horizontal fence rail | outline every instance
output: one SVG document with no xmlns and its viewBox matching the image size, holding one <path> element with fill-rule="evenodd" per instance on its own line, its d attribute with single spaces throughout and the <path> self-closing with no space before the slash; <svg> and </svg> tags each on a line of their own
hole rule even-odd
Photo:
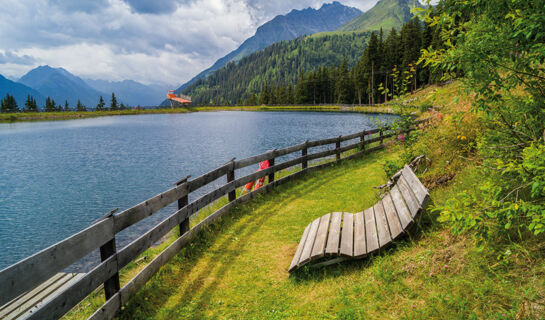
<svg viewBox="0 0 545 320">
<path fill-rule="evenodd" d="M 112 319 L 120 309 L 154 274 L 186 245 L 194 239 L 202 228 L 214 222 L 235 205 L 244 203 L 290 180 L 338 161 L 360 157 L 365 154 L 384 148 L 384 140 L 398 134 L 389 127 L 385 127 L 316 141 L 306 141 L 300 144 L 268 152 L 240 160 L 233 159 L 225 164 L 209 172 L 190 180 L 189 176 L 177 182 L 174 187 L 147 200 L 116 214 L 112 212 L 99 220 L 86 229 L 67 238 L 5 269 L 0 271 L 0 306 L 4 305 L 36 287 L 95 250 L 100 249 L 101 262 L 77 281 L 31 314 L 29 319 L 56 319 L 61 317 L 103 284 L 106 298 L 105 304 L 92 315 L 90 319 Z M 177 226 L 180 228 L 179 237 L 159 254 L 132 279 L 121 288 L 118 273 Z M 179 205 L 177 210 L 155 226 L 121 249 L 116 248 L 116 234 L 175 202 Z M 189 220 L 191 216 L 226 195 L 229 202 L 193 227 L 189 229 Z M 188 196 L 193 192 L 225 176 L 225 184 L 189 203 Z M 259 189 L 237 197 L 236 190 L 250 182 L 268 176 L 268 183 Z M 269 160 L 269 168 L 236 178 L 236 170 L 246 168 L 265 160 Z M 274 174 L 282 170 L 298 167 L 300 164 L 301 169 L 277 180 Z M 277 158 L 300 152 L 298 157 L 278 163 Z M 333 145 L 334 148 L 311 153 L 309 149 Z M 309 167 L 310 162 L 320 159 L 324 162 Z M 344 152 L 355 150 L 352 154 L 341 157 Z M 342 147 L 341 143 L 358 139 Z M 418 125 L 428 119 L 417 121 Z M 327 157 L 334 157 L 331 161 L 327 161 Z M 372 143 L 379 143 L 371 147 Z"/>
</svg>

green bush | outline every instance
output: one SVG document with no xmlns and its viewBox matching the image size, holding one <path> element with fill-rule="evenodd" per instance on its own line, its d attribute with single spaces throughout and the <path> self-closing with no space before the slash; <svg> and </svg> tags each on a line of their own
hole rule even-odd
<svg viewBox="0 0 545 320">
<path fill-rule="evenodd" d="M 473 112 L 479 115 L 479 120 L 484 130 L 476 139 L 474 144 L 467 145 L 467 152 L 477 150 L 482 160 L 481 170 L 482 182 L 478 189 L 450 200 L 440 209 L 440 220 L 449 224 L 456 233 L 474 230 L 481 245 L 492 238 L 512 239 L 516 234 L 520 239 L 528 229 L 537 235 L 545 231 L 545 150 L 544 146 L 545 114 L 545 8 L 544 1 L 529 2 L 525 0 L 499 1 L 492 6 L 487 1 L 473 1 L 451 0 L 442 3 L 434 9 L 428 9 L 425 20 L 440 31 L 443 42 L 442 48 L 431 48 L 424 50 L 422 61 L 429 65 L 442 69 L 448 77 L 456 77 L 463 74 L 462 82 L 467 92 L 474 96 Z"/>
</svg>

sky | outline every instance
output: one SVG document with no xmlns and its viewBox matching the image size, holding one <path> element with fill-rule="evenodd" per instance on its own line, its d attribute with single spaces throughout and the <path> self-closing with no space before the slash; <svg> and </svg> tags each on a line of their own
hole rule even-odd
<svg viewBox="0 0 545 320">
<path fill-rule="evenodd" d="M 37 66 L 46 65 L 64 68 L 74 74 L 84 78 L 109 80 L 113 81 L 134 80 L 147 84 L 158 83 L 174 86 L 181 85 L 225 55 L 236 48 L 246 39 L 252 36 L 259 26 L 280 14 L 285 14 L 294 9 L 302 9 L 308 7 L 319 8 L 324 3 L 332 0 L 174 0 L 149 1 L 145 0 L 0 0 L 0 74 L 15 80 Z M 371 8 L 378 0 L 340 0 L 344 4 L 365 11 Z"/>
</svg>

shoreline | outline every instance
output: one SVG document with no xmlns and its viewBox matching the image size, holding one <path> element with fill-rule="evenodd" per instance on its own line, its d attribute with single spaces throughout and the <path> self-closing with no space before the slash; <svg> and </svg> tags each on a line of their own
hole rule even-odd
<svg viewBox="0 0 545 320">
<path fill-rule="evenodd" d="M 0 123 L 29 122 L 70 120 L 111 116 L 128 115 L 157 114 L 172 114 L 198 112 L 233 111 L 302 111 L 325 112 L 347 112 L 377 114 L 395 114 L 394 110 L 388 106 L 356 106 L 352 107 L 338 106 L 326 106 L 241 106 L 233 107 L 225 106 L 184 108 L 170 109 L 172 108 L 133 110 L 101 111 L 75 112 L 68 112 L 10 113 L 4 114 L 0 113 Z"/>
</svg>

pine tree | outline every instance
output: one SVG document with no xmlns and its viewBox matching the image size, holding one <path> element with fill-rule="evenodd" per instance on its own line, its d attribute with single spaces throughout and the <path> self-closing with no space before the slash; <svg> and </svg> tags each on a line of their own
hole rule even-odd
<svg viewBox="0 0 545 320">
<path fill-rule="evenodd" d="M 249 106 L 253 106 L 257 105 L 257 97 L 255 93 L 253 93 L 246 99 L 245 104 L 245 105 Z"/>
<path fill-rule="evenodd" d="M 66 112 L 70 111 L 69 104 L 67 100 L 65 100 L 64 111 Z"/>
<path fill-rule="evenodd" d="M 46 100 L 45 108 L 45 112 L 52 112 L 56 111 L 56 105 L 54 100 L 49 97 L 47 97 Z"/>
<path fill-rule="evenodd" d="M 105 104 L 104 100 L 102 96 L 100 96 L 99 101 L 99 102 L 96 107 L 96 111 L 103 111 L 104 109 Z"/>
<path fill-rule="evenodd" d="M 83 112 L 87 111 L 85 105 L 84 106 L 78 98 L 77 106 L 76 110 L 79 112 Z"/>
<path fill-rule="evenodd" d="M 0 112 L 5 113 L 12 113 L 19 112 L 19 110 L 18 106 L 14 97 L 8 93 L 7 93 L 5 98 L 1 101 L 0 106 Z"/>
<path fill-rule="evenodd" d="M 35 99 L 32 96 L 28 95 L 25 104 L 25 112 L 37 112 L 38 110 L 37 104 Z"/>
<path fill-rule="evenodd" d="M 293 104 L 295 103 L 294 98 L 294 91 L 292 85 L 288 85 L 287 94 L 287 104 Z"/>
<path fill-rule="evenodd" d="M 262 91 L 260 95 L 259 102 L 262 105 L 268 105 L 271 99 L 270 95 L 271 95 L 269 87 L 267 82 L 265 82 Z"/>
<path fill-rule="evenodd" d="M 340 104 L 347 104 L 352 103 L 353 99 L 352 98 L 352 93 L 354 92 L 352 83 L 349 71 L 347 65 L 346 60 L 343 60 L 337 71 L 337 80 L 335 84 L 336 102 Z"/>
<path fill-rule="evenodd" d="M 119 109 L 118 108 L 117 100 L 114 93 L 112 93 L 111 103 L 110 106 L 110 110 L 114 111 Z"/>
</svg>

